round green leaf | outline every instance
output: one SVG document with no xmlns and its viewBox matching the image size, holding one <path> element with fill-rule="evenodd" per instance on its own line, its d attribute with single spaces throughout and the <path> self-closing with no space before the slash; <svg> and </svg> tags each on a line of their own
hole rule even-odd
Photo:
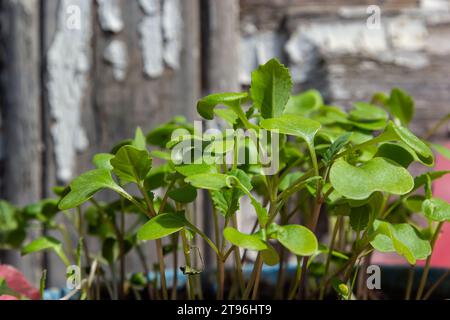
<svg viewBox="0 0 450 320">
<path fill-rule="evenodd" d="M 189 164 L 177 166 L 175 168 L 176 171 L 182 175 L 188 177 L 195 175 L 217 173 L 217 169 L 216 165 L 212 165 L 204 163 L 200 164 Z"/>
<path fill-rule="evenodd" d="M 163 213 L 165 214 L 160 214 L 155 217 L 151 219 L 138 230 L 137 237 L 138 240 L 153 240 L 162 238 L 179 231 L 189 224 L 185 218 L 183 214 L 177 213 Z"/>
<path fill-rule="evenodd" d="M 394 88 L 391 92 L 390 96 L 386 103 L 392 114 L 401 121 L 402 125 L 407 126 L 411 121 L 414 115 L 414 100 L 407 93 L 402 90 L 398 88 Z"/>
<path fill-rule="evenodd" d="M 340 159 L 334 163 L 330 171 L 330 182 L 337 192 L 350 199 L 360 200 L 368 198 L 373 192 L 378 191 L 386 192 L 399 195 L 405 194 L 412 190 L 414 183 L 413 179 L 407 170 L 399 165 L 387 159 L 381 158 L 374 158 L 358 167 L 351 165 L 344 160 Z"/>
<path fill-rule="evenodd" d="M 367 121 L 384 120 L 388 120 L 388 115 L 386 111 L 374 105 L 368 103 L 362 102 L 355 102 L 354 105 L 354 109 L 350 111 L 349 115 L 352 120 L 359 121 Z"/>
<path fill-rule="evenodd" d="M 105 153 L 100 153 L 95 155 L 94 156 L 92 160 L 92 161 L 96 168 L 101 169 L 105 169 L 112 170 L 113 168 L 110 162 L 111 159 L 115 157 L 114 156 L 113 154 Z"/>
<path fill-rule="evenodd" d="M 214 110 L 216 106 L 220 105 L 224 105 L 230 107 L 236 114 L 235 109 L 240 107 L 240 105 L 248 98 L 248 94 L 245 92 L 241 93 L 218 93 L 209 95 L 205 97 L 198 101 L 197 108 L 198 113 L 204 118 L 211 121 L 214 117 Z"/>
<path fill-rule="evenodd" d="M 62 198 L 59 204 L 60 210 L 65 210 L 76 207 L 89 200 L 94 194 L 103 189 L 108 188 L 113 190 L 121 194 L 125 192 L 111 177 L 111 172 L 107 169 L 98 169 L 89 171 L 79 176 L 70 183 L 70 192 Z"/>
<path fill-rule="evenodd" d="M 246 234 L 239 231 L 231 227 L 226 227 L 223 232 L 224 236 L 229 242 L 238 247 L 250 250 L 257 251 L 267 250 L 269 248 L 265 241 L 261 239 L 261 236 L 257 234 Z"/>
<path fill-rule="evenodd" d="M 319 91 L 312 89 L 295 96 L 291 96 L 284 110 L 284 114 L 294 114 L 298 115 L 303 116 L 307 115 L 312 112 L 319 109 L 323 104 L 323 99 Z"/>
<path fill-rule="evenodd" d="M 425 197 L 421 195 L 413 195 L 409 196 L 402 201 L 404 206 L 410 211 L 413 213 L 417 213 L 422 211 L 422 205 L 425 199 Z"/>
<path fill-rule="evenodd" d="M 350 221 L 349 221 L 351 226 L 355 231 L 360 232 L 364 230 L 367 226 L 370 218 L 371 211 L 371 207 L 367 204 L 360 207 L 357 207 L 351 208 L 350 217 Z"/>
<path fill-rule="evenodd" d="M 403 224 L 391 224 L 384 221 L 376 220 L 373 225 L 374 231 L 374 239 L 369 243 L 377 250 L 381 252 L 396 252 L 400 255 L 405 257 L 410 264 L 415 264 L 417 260 L 422 260 L 427 258 L 431 253 L 431 247 L 428 241 L 420 238 L 415 229 L 410 225 L 405 223 Z"/>
<path fill-rule="evenodd" d="M 211 121 L 214 117 L 215 112 L 215 108 L 219 105 L 223 105 L 227 107 L 234 112 L 246 127 L 250 128 L 255 126 L 249 122 L 241 106 L 248 98 L 248 94 L 244 92 L 245 93 L 218 93 L 209 95 L 203 98 L 198 102 L 197 106 L 197 110 L 200 115 L 204 118 Z"/>
<path fill-rule="evenodd" d="M 271 236 L 279 241 L 282 245 L 295 254 L 301 256 L 308 256 L 312 255 L 317 251 L 318 247 L 318 242 L 316 237 L 312 231 L 305 227 L 298 225 L 287 225 L 285 226 L 279 226 L 276 228 L 276 232 L 271 235 Z"/>
<path fill-rule="evenodd" d="M 59 240 L 51 237 L 46 236 L 42 237 L 36 239 L 24 247 L 22 249 L 21 254 L 24 255 L 45 250 L 53 250 L 63 262 L 66 265 L 70 265 L 70 262 L 64 252 L 62 244 Z"/>
<path fill-rule="evenodd" d="M 282 117 L 262 120 L 260 124 L 262 128 L 271 131 L 276 130 L 280 133 L 299 137 L 306 141 L 311 147 L 313 144 L 314 138 L 316 134 L 321 127 L 321 125 L 319 122 L 305 118 L 295 115 L 283 115 Z"/>
<path fill-rule="evenodd" d="M 263 261 L 266 265 L 273 266 L 278 264 L 280 260 L 279 256 L 276 250 L 269 244 L 267 244 L 268 248 L 269 249 L 263 250 L 262 249 L 261 254 Z"/>
<path fill-rule="evenodd" d="M 185 185 L 185 186 L 172 190 L 168 192 L 168 196 L 173 200 L 180 203 L 188 203 L 192 202 L 196 199 L 197 195 L 197 190 L 193 187 L 190 185 Z"/>
<path fill-rule="evenodd" d="M 415 160 L 415 153 L 411 154 L 406 148 L 399 144 L 393 143 L 382 143 L 379 147 L 374 157 L 381 157 L 389 159 L 394 161 L 402 166 L 406 168 Z"/>
<path fill-rule="evenodd" d="M 141 150 L 135 147 L 130 145 L 126 145 L 121 148 L 117 153 L 114 158 L 110 160 L 114 172 L 119 178 L 123 184 L 131 182 L 139 183 L 139 182 L 144 180 L 151 168 L 152 164 L 152 160 L 147 150 Z"/>
<path fill-rule="evenodd" d="M 404 143 L 416 153 L 417 159 L 423 164 L 427 166 L 434 166 L 434 156 L 431 149 L 421 140 L 405 127 L 396 125 L 391 121 L 386 128 L 384 132 L 374 139 L 375 142 L 394 141 L 400 141 Z"/>
<path fill-rule="evenodd" d="M 208 174 L 199 174 L 190 176 L 185 179 L 186 182 L 197 188 L 211 190 L 220 190 L 223 188 L 230 188 L 232 187 L 231 183 L 232 179 L 230 176 L 224 174 L 216 173 L 212 173 Z"/>
<path fill-rule="evenodd" d="M 436 198 L 430 198 L 432 199 L 427 199 L 423 201 L 422 206 L 422 210 L 425 216 L 433 221 L 437 221 L 441 222 L 446 221 L 450 221 L 450 204 L 442 199 Z"/>
</svg>

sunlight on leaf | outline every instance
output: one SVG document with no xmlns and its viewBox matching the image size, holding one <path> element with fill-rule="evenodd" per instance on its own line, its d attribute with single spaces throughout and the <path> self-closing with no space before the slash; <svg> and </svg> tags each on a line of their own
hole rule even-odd
<svg viewBox="0 0 450 320">
<path fill-rule="evenodd" d="M 278 117 L 282 115 L 285 107 L 289 99 L 291 91 L 293 85 L 289 70 L 276 59 L 271 59 L 265 64 L 260 66 L 259 68 L 252 72 L 252 78 L 250 92 L 255 107 L 259 109 L 262 117 L 266 119 Z"/>
<path fill-rule="evenodd" d="M 334 163 L 330 171 L 330 181 L 333 187 L 342 195 L 350 199 L 363 199 L 368 198 L 374 191 L 381 191 L 399 195 L 405 194 L 412 190 L 414 186 L 414 182 L 412 177 L 406 169 L 395 163 L 387 159 L 381 158 L 374 158 L 358 167 L 351 165 L 344 160 L 340 159 Z"/>
</svg>

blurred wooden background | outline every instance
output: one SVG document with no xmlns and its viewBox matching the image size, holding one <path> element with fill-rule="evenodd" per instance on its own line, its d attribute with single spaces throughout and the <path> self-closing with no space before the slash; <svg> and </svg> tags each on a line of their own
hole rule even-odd
<svg viewBox="0 0 450 320">
<path fill-rule="evenodd" d="M 195 103 L 200 96 L 215 91 L 233 91 L 248 86 L 250 71 L 273 56 L 291 67 L 297 90 L 314 87 L 320 90 L 329 102 L 348 106 L 351 101 L 368 100 L 375 91 L 388 91 L 393 86 L 404 88 L 413 95 L 417 103 L 417 115 L 413 127 L 420 133 L 424 133 L 434 121 L 450 111 L 450 0 L 424 0 L 374 1 L 352 0 L 318 1 L 306 0 L 27 0 L 0 0 L 0 197 L 21 205 L 51 195 L 51 187 L 56 184 L 65 184 L 76 174 L 91 167 L 90 160 L 94 153 L 108 150 L 114 142 L 131 136 L 138 125 L 147 130 L 179 114 L 192 119 L 195 115 Z M 2 253 L 2 261 L 20 265 L 25 270 L 42 263 L 31 258 L 21 259 L 15 255 Z M 379 5 L 379 25 L 369 28 L 374 11 L 366 11 L 370 5 Z M 436 139 L 448 139 L 448 131 Z M 50 282 L 61 285 L 61 277 Z"/>
</svg>

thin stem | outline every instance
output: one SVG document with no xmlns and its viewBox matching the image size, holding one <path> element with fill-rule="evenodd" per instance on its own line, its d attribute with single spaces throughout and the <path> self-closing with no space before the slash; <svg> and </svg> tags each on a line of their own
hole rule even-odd
<svg viewBox="0 0 450 320">
<path fill-rule="evenodd" d="M 315 233 L 320 213 L 321 208 L 323 201 L 321 194 L 321 188 L 319 184 L 318 183 L 317 189 L 316 200 L 315 205 L 313 210 L 312 219 L 310 223 L 309 229 L 313 232 Z M 307 268 L 309 257 L 304 257 L 303 261 L 302 272 L 302 279 L 303 285 L 302 292 L 306 292 L 308 288 L 307 275 Z"/>
<path fill-rule="evenodd" d="M 284 293 L 285 273 L 285 252 L 286 252 L 284 247 L 281 247 L 280 252 L 280 261 L 278 271 L 277 281 L 277 285 L 275 289 L 275 296 L 274 294 L 275 299 L 281 299 Z"/>
<path fill-rule="evenodd" d="M 168 300 L 168 292 L 167 288 L 165 272 L 165 268 L 164 257 L 162 247 L 162 241 L 159 239 L 155 241 L 156 243 L 156 249 L 157 251 L 160 268 L 161 284 L 162 289 L 163 297 L 164 300 Z"/>
<path fill-rule="evenodd" d="M 416 297 L 416 300 L 422 299 L 421 298 L 426 285 L 427 280 L 430 267 L 432 254 L 432 253 L 427 257 L 427 258 L 425 266 L 423 270 L 423 272 Z M 439 223 L 433 235 L 431 242 L 431 253 L 434 249 L 434 247 L 438 238 L 444 222 L 439 222 Z"/>
<path fill-rule="evenodd" d="M 259 285 L 260 281 L 261 272 L 263 263 L 262 257 L 260 255 L 258 260 L 257 258 L 257 266 L 255 278 L 254 287 L 252 296 L 252 300 L 256 300 L 258 296 Z"/>
<path fill-rule="evenodd" d="M 195 226 L 190 223 L 189 223 L 187 227 L 191 229 L 196 233 L 202 237 L 213 250 L 216 254 L 217 256 L 222 257 L 221 253 L 217 247 L 207 235 Z"/>
<path fill-rule="evenodd" d="M 240 254 L 239 247 L 233 246 L 234 257 L 236 269 L 236 274 L 239 285 L 242 294 L 245 290 L 245 283 L 244 278 L 242 272 L 242 266 Z M 238 222 L 235 213 L 232 217 L 232 221 L 234 228 L 238 229 Z"/>
<path fill-rule="evenodd" d="M 241 264 L 244 264 L 245 262 L 248 250 L 246 249 L 245 248 L 241 259 Z M 250 234 L 253 234 L 255 232 L 258 225 L 258 220 L 256 219 L 254 224 L 251 230 Z"/>
<path fill-rule="evenodd" d="M 118 296 L 117 291 L 118 293 L 117 283 L 115 267 L 114 263 L 112 263 L 108 266 L 110 266 L 111 276 L 112 276 L 113 290 L 113 300 L 117 300 Z"/>
<path fill-rule="evenodd" d="M 415 271 L 414 266 L 410 266 L 409 270 L 408 271 L 408 276 L 407 285 L 405 293 L 405 300 L 410 300 L 411 296 L 414 279 L 414 277 Z"/>
<path fill-rule="evenodd" d="M 86 264 L 90 266 L 92 263 L 90 258 L 89 249 L 85 238 L 84 231 L 83 215 L 80 207 L 77 207 L 78 223 L 78 233 L 80 238 L 82 238 L 82 241 L 83 249 L 86 261 Z"/>
<path fill-rule="evenodd" d="M 165 270 L 165 265 L 161 239 L 155 240 L 157 253 L 158 257 L 160 273 L 161 281 L 161 287 L 164 300 L 168 300 L 168 293 L 166 281 Z M 149 211 L 148 211 L 147 215 L 151 218 L 155 217 L 156 213 L 152 202 L 144 188 L 143 184 L 138 184 L 138 187 L 145 200 Z"/>
<path fill-rule="evenodd" d="M 216 254 L 216 263 L 218 272 L 217 273 L 217 287 L 218 285 L 217 298 L 219 300 L 223 300 L 223 292 L 224 290 L 223 285 L 224 281 L 223 277 L 224 269 L 223 262 L 220 256 Z M 220 237 L 219 222 L 218 213 L 216 208 L 214 205 L 212 206 L 214 225 L 214 229 L 215 243 L 217 247 L 221 247 L 220 244 Z"/>
<path fill-rule="evenodd" d="M 285 270 L 286 272 L 285 261 L 286 251 L 284 246 L 282 246 L 280 250 L 280 259 L 278 271 L 277 281 L 277 285 L 275 289 L 275 296 L 274 294 L 275 299 L 281 299 L 284 294 Z M 281 216 L 281 224 L 284 225 L 288 223 L 289 217 L 287 210 L 287 206 L 284 206 L 280 212 Z"/>
<path fill-rule="evenodd" d="M 223 300 L 224 296 L 224 280 L 225 276 L 224 269 L 224 263 L 220 257 L 218 257 L 218 284 L 217 299 L 219 300 Z"/>
<path fill-rule="evenodd" d="M 249 297 L 254 284 L 256 279 L 256 271 L 258 267 L 259 263 L 259 261 L 263 261 L 262 260 L 260 253 L 258 253 L 256 261 L 253 267 L 253 270 L 250 278 L 246 288 L 243 295 L 243 300 L 248 300 Z"/>
<path fill-rule="evenodd" d="M 328 273 L 329 268 L 333 251 L 334 251 L 335 242 L 337 237 L 337 235 L 339 228 L 341 222 L 342 216 L 338 216 L 333 229 L 332 237 L 330 241 L 329 250 L 326 260 L 325 267 L 324 276 L 324 280 Z M 319 300 L 323 300 L 326 289 L 326 285 L 324 285 L 321 287 Z"/>
<path fill-rule="evenodd" d="M 66 246 L 66 252 L 68 252 L 70 256 L 70 258 L 76 260 L 74 246 L 73 248 L 72 240 L 66 227 L 64 224 L 58 224 L 57 227 L 61 234 L 64 240 L 64 242 Z M 69 265 L 71 264 L 69 263 L 68 263 Z"/>
<path fill-rule="evenodd" d="M 293 284 L 291 287 L 288 297 L 288 300 L 292 300 L 294 299 L 296 295 L 300 284 L 302 280 L 302 261 L 304 260 L 299 257 L 297 257 L 297 265 L 295 277 Z"/>
<path fill-rule="evenodd" d="M 155 211 L 153 203 L 145 189 L 143 184 L 137 184 L 138 188 L 140 192 L 144 198 L 145 202 L 147 206 L 148 212 L 146 209 L 145 212 L 150 218 L 156 216 L 156 211 Z"/>
<path fill-rule="evenodd" d="M 333 274 L 331 276 L 327 277 L 327 280 L 321 285 L 323 285 L 327 286 L 331 280 L 332 279 L 338 276 L 342 273 L 344 272 L 356 262 L 359 257 L 360 254 L 364 252 L 364 250 L 370 245 L 368 244 L 364 246 L 361 246 L 361 249 L 354 253 L 354 255 L 338 270 Z"/>
<path fill-rule="evenodd" d="M 176 301 L 177 293 L 178 271 L 178 241 L 179 233 L 175 233 L 177 234 L 174 234 L 172 239 L 173 253 L 173 281 L 171 299 Z"/>
<path fill-rule="evenodd" d="M 370 264 L 371 258 L 371 254 L 369 254 L 366 256 L 361 257 L 362 261 L 363 261 L 361 267 L 363 271 L 364 272 L 359 272 L 358 286 L 357 291 L 357 296 L 359 299 L 366 300 L 368 299 L 368 289 L 366 284 L 367 280 L 367 276 L 365 271 L 366 271 Z"/>
<path fill-rule="evenodd" d="M 161 203 L 160 207 L 158 211 L 158 215 L 159 214 L 163 213 L 164 210 L 168 200 L 169 190 L 170 192 L 175 183 L 175 180 L 172 180 L 167 188 L 167 189 Z"/>
<path fill-rule="evenodd" d="M 152 300 L 154 296 L 152 291 L 151 282 L 152 281 L 149 281 L 150 270 L 144 253 L 140 245 L 138 244 L 136 247 L 136 252 L 137 250 L 138 257 L 142 265 L 147 281 L 147 289 L 149 296 L 150 299 Z"/>
<path fill-rule="evenodd" d="M 183 246 L 184 255 L 185 257 L 186 267 L 191 267 L 191 265 L 190 250 L 188 241 L 184 231 L 181 231 L 181 235 Z M 187 274 L 188 280 L 188 299 L 191 300 L 195 299 L 195 293 L 193 280 L 191 275 Z"/>
<path fill-rule="evenodd" d="M 123 207 L 123 198 L 121 198 L 121 202 L 120 223 L 120 228 L 118 231 L 119 239 L 120 253 L 120 286 L 119 295 L 121 299 L 124 299 L 125 290 L 124 285 L 125 287 L 125 243 L 124 239 L 125 225 L 125 215 Z"/>
<path fill-rule="evenodd" d="M 424 139 L 426 140 L 430 138 L 432 136 L 444 125 L 450 120 L 450 114 L 448 114 L 436 122 L 434 126 L 425 134 Z"/>
<path fill-rule="evenodd" d="M 350 300 L 354 289 L 354 285 L 355 285 L 359 269 L 361 268 L 358 266 L 359 262 L 357 262 L 355 266 L 355 269 L 351 284 L 351 285 L 347 299 L 348 300 Z"/>
<path fill-rule="evenodd" d="M 447 270 L 430 288 L 423 298 L 424 300 L 428 300 L 433 292 L 446 280 L 446 278 L 450 276 L 450 270 Z"/>
</svg>

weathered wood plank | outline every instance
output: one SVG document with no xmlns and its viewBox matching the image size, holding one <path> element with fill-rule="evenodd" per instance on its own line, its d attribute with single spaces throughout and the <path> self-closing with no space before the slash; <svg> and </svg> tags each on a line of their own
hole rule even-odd
<svg viewBox="0 0 450 320">
<path fill-rule="evenodd" d="M 183 115 L 189 118 L 193 117 L 196 101 L 200 95 L 200 49 L 199 0 L 181 1 L 177 0 L 153 1 L 118 1 L 118 15 L 123 22 L 123 29 L 118 32 L 111 32 L 102 28 L 101 24 L 95 22 L 94 63 L 93 80 L 95 91 L 90 119 L 86 118 L 84 123 L 88 128 L 88 137 L 93 137 L 93 142 L 86 154 L 108 151 L 115 142 L 131 137 L 138 125 L 146 132 L 177 115 Z M 119 52 L 113 52 L 113 59 L 105 59 L 105 54 L 113 43 L 120 44 L 123 52 L 123 78 L 117 78 L 116 70 Z M 127 258 L 127 271 L 142 271 L 142 267 L 136 254 L 130 254 Z M 144 249 L 150 264 L 155 260 L 154 243 L 149 243 Z M 80 168 L 89 166 L 87 155 L 81 162 Z"/>
<path fill-rule="evenodd" d="M 202 78 L 204 95 L 219 92 L 237 92 L 240 90 L 239 77 L 239 29 L 240 24 L 239 17 L 239 1 L 235 0 L 220 1 L 210 0 L 202 1 Z M 213 229 L 212 220 L 207 218 L 212 216 L 211 208 L 206 191 L 201 196 L 202 205 L 198 201 L 198 208 L 202 213 L 199 217 L 198 224 L 203 226 L 206 231 L 212 236 Z M 203 251 L 205 254 L 205 264 L 212 264 L 217 262 L 211 251 L 205 247 Z M 211 126 L 211 121 L 207 126 Z"/>
<path fill-rule="evenodd" d="M 78 154 L 87 148 L 89 142 L 83 120 L 92 101 L 90 85 L 92 57 L 91 53 L 93 4 L 91 0 L 58 0 L 56 1 L 41 1 L 41 18 L 42 32 L 41 36 L 42 78 L 43 85 L 42 92 L 43 109 L 42 111 L 44 151 L 44 172 L 43 177 L 44 197 L 54 197 L 52 189 L 55 185 L 66 185 L 77 171 L 79 166 Z M 45 266 L 48 270 L 48 285 L 61 287 L 65 282 L 65 266 L 51 253 L 45 255 Z M 49 232 L 53 236 L 60 238 L 59 234 L 55 232 Z M 66 220 L 58 222 L 67 224 Z"/>
<path fill-rule="evenodd" d="M 204 89 L 209 93 L 215 92 L 238 91 L 240 88 L 238 79 L 239 65 L 239 30 L 240 26 L 239 15 L 239 1 L 235 0 L 220 1 L 210 0 L 204 1 L 203 14 L 203 37 Z"/>
<path fill-rule="evenodd" d="M 0 80 L 2 120 L 4 139 L 4 159 L 2 177 L 2 197 L 17 205 L 24 205 L 38 200 L 42 194 L 42 160 L 41 153 L 42 149 L 41 130 L 40 70 L 39 41 L 40 37 L 39 16 L 39 0 L 5 0 L 0 2 L 1 45 L 0 50 L 1 65 L 0 69 L 1 75 Z M 35 258 L 19 259 L 16 254 L 9 253 L 5 262 L 22 265 L 24 270 L 29 274 L 31 262 L 38 264 Z"/>
</svg>

